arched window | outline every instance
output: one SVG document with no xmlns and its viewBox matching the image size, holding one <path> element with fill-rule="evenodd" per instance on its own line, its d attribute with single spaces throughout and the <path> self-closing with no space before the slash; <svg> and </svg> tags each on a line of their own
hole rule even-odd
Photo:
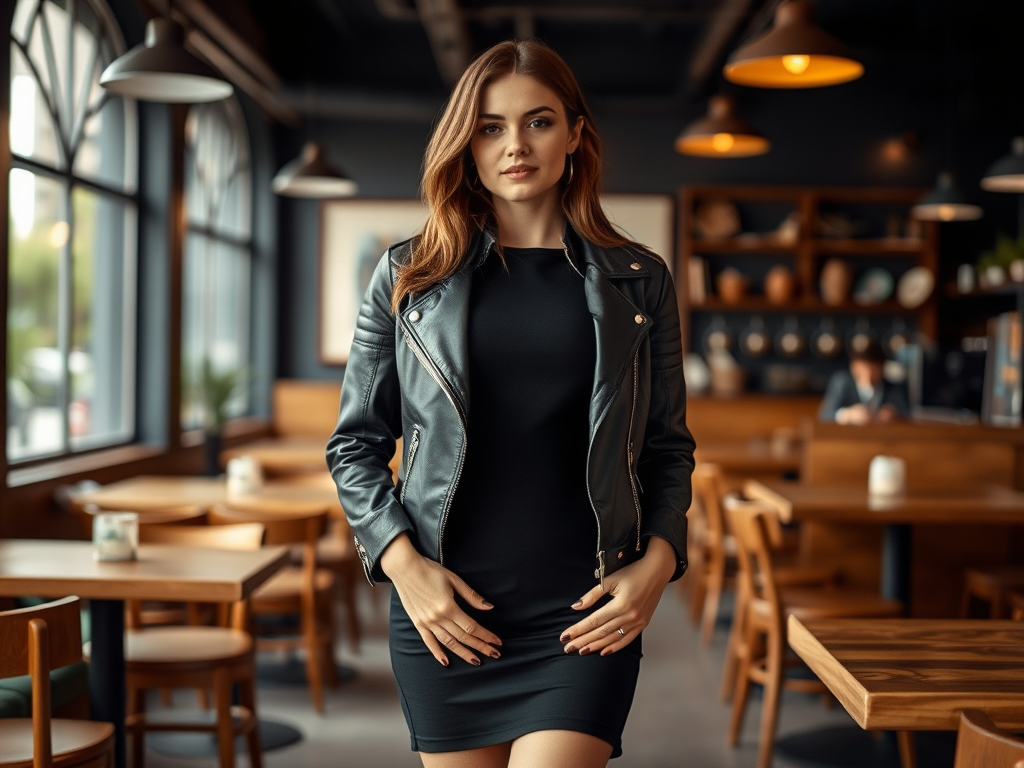
<svg viewBox="0 0 1024 768">
<path fill-rule="evenodd" d="M 185 129 L 186 152 L 185 185 L 187 220 L 184 255 L 182 352 L 183 392 L 182 426 L 187 429 L 202 426 L 204 383 L 209 399 L 210 389 L 219 390 L 233 380 L 245 384 L 250 358 L 249 344 L 252 246 L 251 233 L 252 200 L 249 145 L 244 118 L 236 98 L 190 107 Z M 234 387 L 225 409 L 229 417 L 247 412 L 249 401 L 245 385 Z"/>
<path fill-rule="evenodd" d="M 124 50 L 124 40 L 104 0 L 17 0 L 10 32 L 10 143 L 8 275 L 9 283 L 7 354 L 7 454 L 11 462 L 131 441 L 134 435 L 137 128 L 135 102 L 108 94 L 98 85 L 101 71 Z"/>
</svg>

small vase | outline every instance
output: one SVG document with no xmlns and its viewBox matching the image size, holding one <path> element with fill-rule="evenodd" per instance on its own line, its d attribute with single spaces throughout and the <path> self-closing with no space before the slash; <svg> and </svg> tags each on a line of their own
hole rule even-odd
<svg viewBox="0 0 1024 768">
<path fill-rule="evenodd" d="M 204 471 L 207 476 L 215 477 L 221 475 L 221 470 L 219 458 L 221 450 L 221 444 L 222 442 L 220 433 L 205 432 L 204 449 Z"/>
</svg>

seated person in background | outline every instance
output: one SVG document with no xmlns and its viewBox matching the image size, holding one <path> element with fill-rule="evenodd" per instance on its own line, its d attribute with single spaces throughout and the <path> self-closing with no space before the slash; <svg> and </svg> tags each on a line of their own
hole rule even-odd
<svg viewBox="0 0 1024 768">
<path fill-rule="evenodd" d="M 909 415 L 909 405 L 903 385 L 886 381 L 883 376 L 885 357 L 879 342 L 872 340 L 863 350 L 851 352 L 849 370 L 836 371 L 831 377 L 822 403 L 819 410 L 819 420 L 847 424 L 887 423 Z"/>
</svg>

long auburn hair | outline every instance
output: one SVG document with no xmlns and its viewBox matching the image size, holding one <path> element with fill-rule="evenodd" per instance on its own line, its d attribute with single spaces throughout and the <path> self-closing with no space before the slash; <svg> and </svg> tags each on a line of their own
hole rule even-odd
<svg viewBox="0 0 1024 768">
<path fill-rule="evenodd" d="M 458 271 L 474 234 L 495 217 L 490 192 L 478 184 L 475 191 L 468 178 L 473 161 L 470 146 L 477 122 L 482 92 L 491 82 L 510 74 L 530 76 L 555 93 L 561 101 L 571 127 L 581 115 L 584 119 L 579 144 L 572 157 L 572 175 L 567 184 L 563 173 L 562 209 L 566 218 L 582 237 L 601 247 L 636 245 L 613 228 L 600 206 L 600 143 L 591 114 L 575 76 L 558 54 L 538 40 L 500 42 L 477 57 L 462 74 L 431 137 L 424 158 L 421 195 L 428 209 L 428 220 L 414 241 L 411 260 L 398 269 L 390 303 L 395 312 L 408 294 L 421 292 Z"/>
</svg>

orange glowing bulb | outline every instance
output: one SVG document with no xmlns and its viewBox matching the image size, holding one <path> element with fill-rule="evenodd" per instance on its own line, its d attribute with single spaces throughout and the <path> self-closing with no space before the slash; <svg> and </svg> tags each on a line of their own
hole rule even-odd
<svg viewBox="0 0 1024 768">
<path fill-rule="evenodd" d="M 717 133 L 712 136 L 711 141 L 711 146 L 716 152 L 725 153 L 731 150 L 735 143 L 734 137 L 728 133 Z"/>
<path fill-rule="evenodd" d="M 954 206 L 949 204 L 941 204 L 938 208 L 938 215 L 941 220 L 946 221 L 953 221 L 956 217 L 956 210 Z"/>
<path fill-rule="evenodd" d="M 783 67 L 789 72 L 794 75 L 801 75 L 808 69 L 810 62 L 810 56 L 806 55 L 786 55 L 782 57 Z"/>
</svg>

